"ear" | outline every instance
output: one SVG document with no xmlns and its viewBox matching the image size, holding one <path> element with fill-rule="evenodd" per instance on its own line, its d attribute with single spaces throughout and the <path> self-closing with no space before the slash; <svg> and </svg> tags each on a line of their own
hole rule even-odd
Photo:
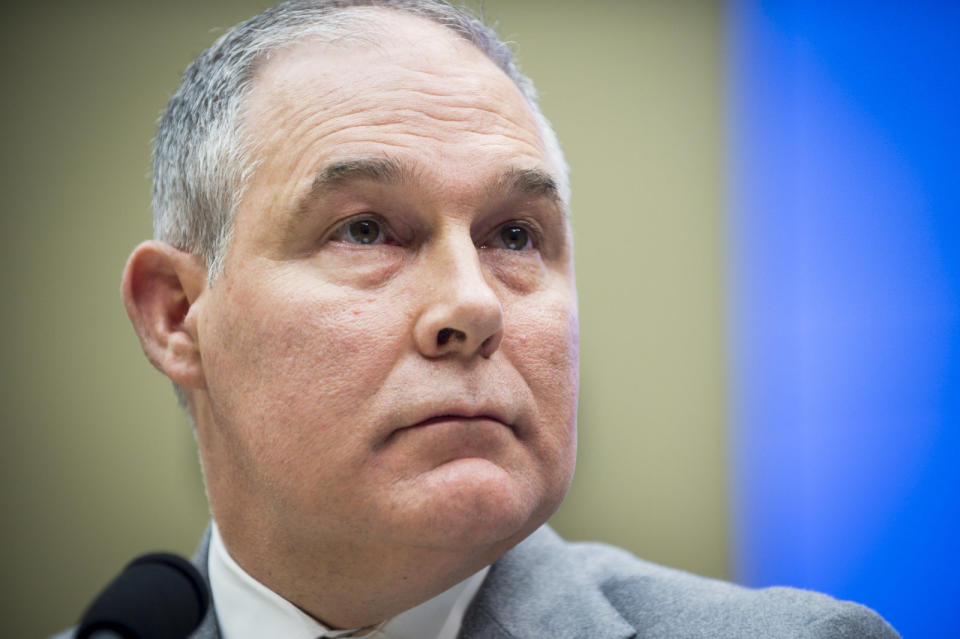
<svg viewBox="0 0 960 639">
<path fill-rule="evenodd" d="M 135 248 L 125 266 L 122 282 L 122 295 L 126 310 L 148 359 L 159 370 L 181 387 L 201 388 L 205 386 L 197 332 L 197 317 L 202 296 L 206 289 L 207 270 L 201 257 L 181 251 L 166 243 L 155 241 L 145 241 Z"/>
</svg>

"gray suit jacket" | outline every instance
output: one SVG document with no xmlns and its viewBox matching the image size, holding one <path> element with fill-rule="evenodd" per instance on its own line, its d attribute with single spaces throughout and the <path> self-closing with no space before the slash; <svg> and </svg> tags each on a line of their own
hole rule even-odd
<svg viewBox="0 0 960 639">
<path fill-rule="evenodd" d="M 620 549 L 596 543 L 567 543 L 545 525 L 494 564 L 464 618 L 460 639 L 695 639 L 793 638 L 816 639 L 893 639 L 900 636 L 872 610 L 854 603 L 838 601 L 822 594 L 788 588 L 753 590 L 645 562 Z M 213 606 L 191 639 L 221 639 Z M 204 537 L 194 561 L 206 578 L 209 534 Z M 54 639 L 68 639 L 66 634 Z"/>
</svg>

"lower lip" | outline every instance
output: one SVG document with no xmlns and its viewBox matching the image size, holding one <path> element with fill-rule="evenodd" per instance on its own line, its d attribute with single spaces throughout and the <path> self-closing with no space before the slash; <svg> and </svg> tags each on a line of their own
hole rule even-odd
<svg viewBox="0 0 960 639">
<path fill-rule="evenodd" d="M 425 420 L 399 430 L 393 434 L 402 438 L 415 435 L 419 446 L 429 447 L 433 445 L 452 451 L 476 450 L 480 451 L 502 445 L 504 434 L 510 431 L 509 426 L 491 417 L 474 417 L 440 416 Z"/>
</svg>

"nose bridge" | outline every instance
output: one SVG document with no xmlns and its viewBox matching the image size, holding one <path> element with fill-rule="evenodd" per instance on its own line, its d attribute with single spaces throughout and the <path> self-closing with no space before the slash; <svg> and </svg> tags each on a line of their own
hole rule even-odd
<svg viewBox="0 0 960 639">
<path fill-rule="evenodd" d="M 450 284 L 461 283 L 462 293 L 480 293 L 483 288 L 493 294 L 486 280 L 480 260 L 479 253 L 468 231 L 455 231 L 446 233 L 434 243 L 437 258 L 436 263 L 439 268 L 445 272 Z"/>
<path fill-rule="evenodd" d="M 414 330 L 416 343 L 423 354 L 429 357 L 437 357 L 453 355 L 490 357 L 497 349 L 503 333 L 503 312 L 497 292 L 487 279 L 479 254 L 468 229 L 451 227 L 436 235 L 424 256 L 427 267 L 421 273 L 425 279 L 423 307 Z"/>
</svg>

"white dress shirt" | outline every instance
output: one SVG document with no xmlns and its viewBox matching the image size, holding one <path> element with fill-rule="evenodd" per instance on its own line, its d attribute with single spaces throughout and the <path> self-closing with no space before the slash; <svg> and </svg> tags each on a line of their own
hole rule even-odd
<svg viewBox="0 0 960 639">
<path fill-rule="evenodd" d="M 346 630 L 331 630 L 249 575 L 229 556 L 215 523 L 212 527 L 208 566 L 212 597 L 223 639 L 262 639 L 267 636 L 288 639 L 330 639 L 362 637 L 366 639 L 455 639 L 460 629 L 465 612 L 490 568 L 485 568 L 439 595 L 374 627 Z"/>
</svg>

